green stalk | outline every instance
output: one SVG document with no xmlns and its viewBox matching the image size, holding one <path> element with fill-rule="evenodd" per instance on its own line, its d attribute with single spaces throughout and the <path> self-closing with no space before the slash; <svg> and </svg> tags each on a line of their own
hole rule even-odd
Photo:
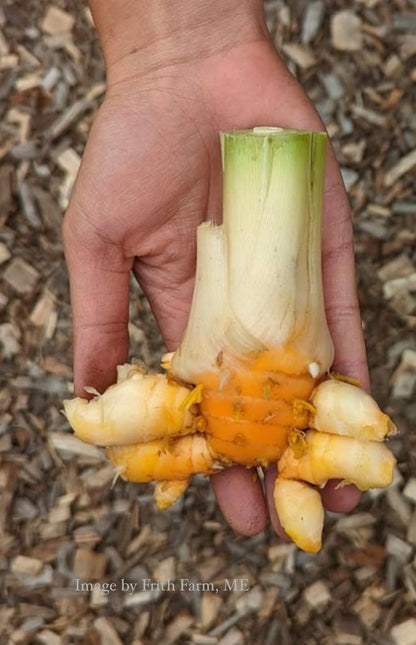
<svg viewBox="0 0 416 645">
<path fill-rule="evenodd" d="M 259 351 L 259 347 L 273 349 L 289 346 L 302 356 L 304 370 L 313 363 L 312 370 L 318 374 L 325 372 L 332 362 L 333 349 L 326 322 L 321 277 L 321 224 L 326 145 L 326 134 L 266 127 L 221 134 L 223 170 L 223 226 L 222 273 L 225 283 L 218 291 L 218 307 L 205 280 L 210 281 L 213 271 L 218 281 L 218 272 L 206 259 L 209 255 L 203 248 L 210 233 L 208 227 L 198 235 L 198 261 L 196 289 L 188 329 L 195 328 L 195 320 L 203 321 L 204 333 L 212 337 L 215 323 L 216 351 L 227 349 L 233 354 L 233 328 L 241 337 L 241 330 L 258 342 L 246 343 L 247 352 Z M 202 335 L 194 332 L 184 338 L 186 346 L 194 348 L 193 354 L 203 354 Z M 178 356 L 172 368 L 184 377 Z M 209 307 L 205 307 L 205 292 L 210 292 Z M 211 355 L 209 361 L 213 370 L 216 358 Z M 183 342 L 179 354 L 186 355 Z M 235 355 L 242 351 L 236 344 Z M 218 324 L 222 316 L 220 335 Z M 224 313 L 218 315 L 220 306 Z"/>
</svg>

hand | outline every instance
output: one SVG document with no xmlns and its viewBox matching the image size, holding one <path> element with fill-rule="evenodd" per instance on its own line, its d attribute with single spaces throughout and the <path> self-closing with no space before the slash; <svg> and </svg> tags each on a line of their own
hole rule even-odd
<svg viewBox="0 0 416 645">
<path fill-rule="evenodd" d="M 112 67 L 106 98 L 93 125 L 64 224 L 64 241 L 70 276 L 73 313 L 75 391 L 83 397 L 86 384 L 102 390 L 115 380 L 115 366 L 126 361 L 128 349 L 128 297 L 130 271 L 134 273 L 149 300 L 168 350 L 176 349 L 186 324 L 193 288 L 195 264 L 195 229 L 200 222 L 209 217 L 217 218 L 221 207 L 219 131 L 265 125 L 323 130 L 323 125 L 303 91 L 287 70 L 265 35 L 233 43 L 207 55 L 162 65 L 150 72 L 133 74 L 131 64 L 123 67 L 123 61 Z M 339 372 L 361 379 L 363 386 L 368 388 L 368 376 L 355 290 L 351 223 L 348 203 L 335 158 L 330 150 L 327 166 L 323 235 L 323 270 L 327 318 L 336 349 L 335 367 Z M 252 472 L 235 466 L 212 477 L 213 488 L 224 515 L 234 530 L 246 536 L 263 530 L 266 523 L 266 505 L 260 483 L 252 481 Z M 352 510 L 361 495 L 352 485 L 338 490 L 331 481 L 323 492 L 324 504 L 333 510 L 343 511 Z M 268 495 L 271 519 L 276 532 L 282 534 L 273 506 L 272 495 Z M 272 478 L 268 473 L 266 487 L 270 493 Z"/>
</svg>

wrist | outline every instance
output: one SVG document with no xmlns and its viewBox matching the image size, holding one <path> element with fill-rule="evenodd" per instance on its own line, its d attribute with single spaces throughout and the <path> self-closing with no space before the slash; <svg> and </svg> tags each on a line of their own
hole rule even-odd
<svg viewBox="0 0 416 645">
<path fill-rule="evenodd" d="M 183 0 L 151 0 L 89 0 L 90 5 L 103 51 L 109 82 L 154 71 L 170 65 L 176 65 L 207 57 L 245 42 L 265 38 L 267 33 L 264 21 L 262 0 Z"/>
</svg>

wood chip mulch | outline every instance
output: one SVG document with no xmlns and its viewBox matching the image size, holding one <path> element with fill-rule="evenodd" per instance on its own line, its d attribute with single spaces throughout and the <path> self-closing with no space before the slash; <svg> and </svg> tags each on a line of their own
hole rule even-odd
<svg viewBox="0 0 416 645">
<path fill-rule="evenodd" d="M 416 631 L 416 235 L 416 7 L 413 0 L 266 1 L 266 15 L 273 38 L 293 73 L 300 79 L 328 127 L 343 173 L 354 215 L 359 292 L 375 397 L 397 423 L 400 433 L 389 444 L 399 460 L 394 483 L 387 491 L 367 493 L 356 512 L 348 516 L 329 514 L 324 549 L 315 557 L 278 542 L 269 530 L 253 538 L 240 538 L 224 525 L 206 480 L 198 476 L 182 501 L 165 514 L 154 510 L 151 487 L 116 482 L 100 450 L 74 440 L 60 411 L 62 399 L 70 395 L 72 383 L 70 313 L 67 276 L 59 230 L 91 123 L 106 88 L 102 61 L 89 12 L 81 1 L 4 0 L 0 7 L 0 596 L 0 645 L 36 643 L 47 645 L 74 644 L 98 645 L 194 643 L 198 645 L 240 645 L 254 641 L 268 645 L 416 645 Z M 163 349 L 147 304 L 137 286 L 132 286 L 131 306 L 132 354 L 155 368 Z"/>
</svg>

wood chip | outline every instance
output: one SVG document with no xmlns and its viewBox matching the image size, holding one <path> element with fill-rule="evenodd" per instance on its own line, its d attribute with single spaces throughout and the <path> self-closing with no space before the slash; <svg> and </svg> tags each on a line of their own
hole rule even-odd
<svg viewBox="0 0 416 645">
<path fill-rule="evenodd" d="M 61 169 L 65 171 L 67 174 L 64 180 L 61 184 L 60 191 L 60 205 L 65 210 L 69 202 L 69 201 L 81 161 L 81 159 L 74 149 L 69 148 L 62 152 L 57 159 L 57 162 Z"/>
<path fill-rule="evenodd" d="M 27 222 L 28 222 L 29 226 L 35 230 L 40 230 L 42 227 L 42 222 L 38 212 L 34 197 L 30 185 L 26 182 L 22 182 L 19 187 L 18 194 L 23 213 Z"/>
<path fill-rule="evenodd" d="M 6 522 L 8 518 L 9 509 L 14 496 L 15 491 L 17 484 L 17 474 L 16 467 L 12 464 L 5 464 L 0 466 L 0 536 L 5 533 L 6 526 Z"/>
<path fill-rule="evenodd" d="M 400 55 L 403 60 L 406 60 L 410 58 L 415 55 L 416 51 L 416 34 L 405 34 L 400 40 Z"/>
<path fill-rule="evenodd" d="M 404 497 L 414 504 L 416 505 L 416 479 L 415 477 L 411 477 L 407 482 L 403 490 L 403 493 Z"/>
<path fill-rule="evenodd" d="M 177 642 L 180 637 L 184 635 L 194 622 L 193 618 L 189 615 L 184 613 L 176 616 L 168 625 L 165 631 L 164 637 L 162 641 L 161 640 L 161 645 L 172 645 Z"/>
<path fill-rule="evenodd" d="M 100 553 L 84 548 L 78 548 L 75 553 L 75 556 L 73 568 L 73 573 L 74 577 L 88 581 L 95 580 L 101 580 L 104 576 L 108 561 L 108 556 L 104 553 Z"/>
<path fill-rule="evenodd" d="M 101 587 L 94 587 L 91 593 L 90 597 L 89 606 L 92 608 L 100 608 L 105 606 L 109 604 L 109 599 L 110 601 L 109 595 L 107 595 Z"/>
<path fill-rule="evenodd" d="M 3 275 L 3 279 L 14 289 L 19 293 L 23 295 L 32 292 L 40 276 L 38 270 L 20 257 L 19 257 L 12 260 L 6 269 Z"/>
<path fill-rule="evenodd" d="M 50 6 L 45 15 L 41 27 L 44 32 L 50 35 L 55 35 L 66 31 L 70 31 L 75 23 L 74 17 L 70 14 L 54 6 Z"/>
<path fill-rule="evenodd" d="M 280 544 L 273 544 L 269 547 L 267 552 L 268 558 L 271 562 L 280 561 L 282 562 L 282 566 L 286 564 L 287 561 L 293 559 L 295 548 L 293 544 L 284 543 Z"/>
<path fill-rule="evenodd" d="M 341 166 L 341 170 L 342 178 L 346 189 L 348 193 L 352 187 L 357 181 L 359 177 L 358 173 L 350 168 L 342 167 Z"/>
<path fill-rule="evenodd" d="M 26 573 L 22 574 L 15 574 L 18 576 L 20 583 L 25 589 L 29 590 L 34 589 L 38 589 L 50 587 L 53 579 L 53 570 L 51 565 L 44 565 L 40 573 L 34 576 L 30 575 Z"/>
<path fill-rule="evenodd" d="M 236 601 L 236 609 L 240 612 L 246 614 L 253 612 L 258 612 L 263 602 L 264 593 L 262 589 L 258 584 L 243 593 Z M 245 582 L 243 578 L 243 585 L 248 587 L 248 578 Z"/>
<path fill-rule="evenodd" d="M 135 538 L 131 540 L 127 548 L 126 555 L 131 556 L 141 549 L 146 543 L 151 542 L 154 537 L 155 537 L 149 524 L 147 524 L 142 527 L 140 532 Z"/>
<path fill-rule="evenodd" d="M 353 562 L 357 565 L 367 567 L 372 567 L 379 568 L 383 566 L 387 555 L 384 547 L 380 546 L 380 545 L 368 543 L 356 551 L 351 552 L 348 557 L 349 561 Z"/>
<path fill-rule="evenodd" d="M 241 630 L 236 627 L 234 627 L 222 637 L 219 641 L 219 645 L 244 645 L 245 639 L 244 641 L 244 636 Z"/>
<path fill-rule="evenodd" d="M 61 72 L 57 66 L 53 66 L 48 69 L 46 73 L 42 78 L 41 84 L 43 89 L 49 93 L 54 88 L 61 77 Z"/>
<path fill-rule="evenodd" d="M 316 610 L 322 610 L 329 603 L 331 599 L 331 595 L 327 585 L 323 580 L 319 580 L 314 583 L 305 589 L 303 596 L 304 599 L 310 607 Z"/>
<path fill-rule="evenodd" d="M 218 639 L 215 637 L 208 636 L 203 634 L 196 633 L 192 633 L 192 642 L 196 645 L 218 645 Z"/>
<path fill-rule="evenodd" d="M 93 547 L 101 541 L 101 537 L 97 530 L 91 526 L 85 525 L 74 530 L 73 533 L 74 541 L 77 546 L 88 546 Z"/>
<path fill-rule="evenodd" d="M 347 159 L 352 162 L 356 163 L 360 163 L 363 157 L 366 146 L 366 142 L 363 138 L 361 141 L 353 142 L 346 144 L 342 147 L 342 152 Z M 370 205 L 367 207 L 367 211 L 369 211 Z"/>
<path fill-rule="evenodd" d="M 39 59 L 30 51 L 23 45 L 20 43 L 16 45 L 16 49 L 19 55 L 20 59 L 30 66 L 33 67 L 37 67 L 41 64 Z"/>
<path fill-rule="evenodd" d="M 378 621 L 382 613 L 382 608 L 364 593 L 354 604 L 352 608 L 355 613 L 359 616 L 362 622 L 369 630 L 373 629 L 375 625 Z"/>
<path fill-rule="evenodd" d="M 21 142 L 25 142 L 28 138 L 30 132 L 30 128 L 32 120 L 32 116 L 28 113 L 21 110 L 17 108 L 13 108 L 7 112 L 7 120 L 11 123 L 18 124 L 19 128 L 18 140 Z"/>
<path fill-rule="evenodd" d="M 291 43 L 283 46 L 283 50 L 286 55 L 297 65 L 302 69 L 307 69 L 313 66 L 318 62 L 310 50 L 304 45 L 297 43 Z"/>
<path fill-rule="evenodd" d="M 412 555 L 413 551 L 412 547 L 408 544 L 402 539 L 393 534 L 389 534 L 387 538 L 386 545 L 386 550 L 389 554 L 395 558 L 401 563 L 403 564 L 409 561 Z"/>
<path fill-rule="evenodd" d="M 415 268 L 409 257 L 405 254 L 401 254 L 392 260 L 383 265 L 381 269 L 378 270 L 377 275 L 381 282 L 386 282 L 397 278 L 406 277 L 410 275 L 414 272 Z"/>
<path fill-rule="evenodd" d="M 13 165 L 5 164 L 0 166 L 0 225 L 4 225 L 13 207 L 14 202 L 12 192 L 12 181 Z M 14 142 L 9 142 L 10 150 L 12 147 Z"/>
<path fill-rule="evenodd" d="M 396 625 L 391 629 L 390 634 L 395 644 L 396 645 L 416 645 L 416 618 L 411 618 L 407 620 Z"/>
<path fill-rule="evenodd" d="M 123 605 L 125 608 L 129 608 L 146 606 L 152 603 L 157 601 L 161 595 L 161 591 L 157 590 L 150 591 L 142 591 L 135 593 L 129 594 L 124 596 Z"/>
<path fill-rule="evenodd" d="M 355 116 L 366 121 L 372 125 L 383 127 L 387 126 L 387 118 L 385 115 L 360 105 L 352 105 L 351 110 L 354 116 Z"/>
<path fill-rule="evenodd" d="M 330 25 L 331 27 L 331 38 L 333 47 L 338 50 L 345 51 L 357 51 L 361 50 L 363 42 L 361 28 L 361 19 L 354 13 L 348 10 L 344 10 L 333 14 Z"/>
<path fill-rule="evenodd" d="M 61 637 L 57 634 L 48 629 L 41 631 L 37 633 L 35 638 L 35 642 L 41 645 L 61 645 L 62 641 Z"/>
<path fill-rule="evenodd" d="M 404 497 L 401 491 L 400 491 L 395 487 L 389 487 L 386 492 L 386 496 L 387 502 L 395 515 L 396 515 L 402 525 L 407 527 L 410 520 L 411 515 L 412 511 L 410 506 Z"/>
<path fill-rule="evenodd" d="M 71 504 L 75 498 L 75 494 L 69 494 L 59 498 L 57 504 L 49 510 L 48 519 L 49 523 L 56 523 L 65 522 L 69 520 L 71 516 Z"/>
<path fill-rule="evenodd" d="M 397 182 L 398 179 L 407 173 L 411 170 L 416 166 L 416 148 L 403 157 L 389 170 L 385 173 L 384 180 L 384 186 L 390 187 Z"/>
<path fill-rule="evenodd" d="M 416 31 L 416 11 L 401 11 L 403 12 L 396 13 L 393 18 L 393 26 L 395 30 L 402 31 Z"/>
<path fill-rule="evenodd" d="M 21 93 L 26 92 L 38 88 L 41 84 L 41 76 L 40 72 L 33 72 L 21 77 L 16 81 L 15 86 L 16 91 Z"/>
<path fill-rule="evenodd" d="M 9 54 L 10 48 L 5 36 L 2 30 L 0 28 L 0 56 L 5 56 Z"/>
<path fill-rule="evenodd" d="M 15 574 L 23 574 L 31 576 L 35 576 L 39 574 L 43 568 L 43 564 L 42 560 L 35 558 L 28 557 L 23 555 L 19 555 L 12 559 L 10 567 L 11 572 Z"/>
<path fill-rule="evenodd" d="M 111 623 L 109 618 L 104 617 L 100 617 L 95 619 L 93 624 L 94 628 L 98 635 L 100 640 L 99 641 L 101 645 L 123 645 L 115 629 Z"/>
<path fill-rule="evenodd" d="M 371 513 L 363 512 L 357 512 L 349 516 L 343 517 L 339 519 L 336 525 L 336 530 L 341 532 L 359 528 L 367 527 L 372 526 L 375 522 L 375 518 Z"/>
<path fill-rule="evenodd" d="M 45 336 L 51 339 L 55 330 L 57 321 L 56 300 L 52 293 L 46 288 L 38 300 L 30 316 L 31 321 L 36 327 L 45 327 Z"/>
<path fill-rule="evenodd" d="M 92 445 L 86 444 L 77 439 L 76 437 L 68 434 L 52 432 L 53 433 L 49 433 L 48 438 L 52 446 L 57 450 L 70 456 L 76 455 L 82 457 L 84 457 L 95 460 L 101 460 L 105 459 L 104 453 L 99 449 Z"/>
<path fill-rule="evenodd" d="M 316 0 L 307 3 L 303 20 L 301 40 L 303 44 L 308 44 L 312 42 L 318 34 L 323 20 L 325 10 L 325 6 L 323 0 Z"/>
<path fill-rule="evenodd" d="M 334 641 L 336 645 L 363 645 L 364 642 L 362 637 L 357 634 L 351 634 L 347 632 L 340 632 L 335 635 L 335 641 Z"/>
<path fill-rule="evenodd" d="M 395 77 L 399 74 L 403 67 L 402 62 L 400 58 L 397 54 L 391 54 L 385 63 L 384 68 L 384 72 L 386 76 L 391 77 Z"/>
<path fill-rule="evenodd" d="M 367 213 L 372 216 L 381 217 L 385 218 L 391 216 L 391 209 L 385 206 L 383 206 L 379 204 L 374 203 L 370 203 L 367 207 Z"/>
<path fill-rule="evenodd" d="M 171 556 L 160 561 L 156 566 L 153 571 L 153 578 L 160 581 L 162 583 L 166 583 L 175 579 L 176 575 L 176 570 L 175 559 Z"/>
<path fill-rule="evenodd" d="M 207 630 L 214 624 L 217 619 L 223 601 L 218 595 L 210 592 L 205 592 L 202 594 L 201 605 L 201 625 L 202 629 Z"/>
<path fill-rule="evenodd" d="M 18 65 L 19 61 L 18 55 L 10 54 L 8 55 L 0 56 L 0 71 L 11 69 L 15 68 Z"/>
<path fill-rule="evenodd" d="M 41 539 L 46 541 L 55 539 L 60 538 L 66 535 L 67 529 L 66 522 L 54 522 L 52 523 L 44 523 L 40 526 L 39 533 Z"/>
<path fill-rule="evenodd" d="M 67 149 L 60 153 L 57 159 L 58 166 L 63 170 L 72 176 L 75 177 L 78 172 L 81 161 L 81 158 L 75 150 L 71 148 L 67 148 Z"/>
<path fill-rule="evenodd" d="M 18 65 L 19 61 L 19 57 L 14 54 L 9 54 L 6 56 L 0 56 L 0 71 L 8 69 L 12 69 Z"/>
<path fill-rule="evenodd" d="M 21 343 L 20 345 L 21 334 L 19 329 L 16 324 L 10 323 L 4 323 L 0 325 L 0 341 L 1 353 L 4 359 L 8 360 L 19 353 L 21 350 Z"/>
<path fill-rule="evenodd" d="M 62 49 L 69 54 L 70 57 L 77 63 L 81 62 L 82 55 L 80 50 L 74 43 L 72 34 L 68 31 L 65 31 L 45 37 L 45 43 L 49 49 Z"/>
<path fill-rule="evenodd" d="M 111 464 L 107 464 L 98 470 L 94 469 L 90 472 L 88 476 L 82 478 L 86 488 L 90 490 L 95 489 L 105 489 L 111 486 L 114 479 L 114 466 Z"/>
<path fill-rule="evenodd" d="M 407 542 L 415 547 L 416 547 L 416 509 L 411 516 L 407 530 L 406 536 Z"/>
<path fill-rule="evenodd" d="M 402 355 L 400 363 L 393 374 L 391 380 L 393 387 L 392 396 L 396 399 L 402 398 L 407 399 L 411 399 L 416 383 L 416 350 L 406 349 Z"/>
</svg>

